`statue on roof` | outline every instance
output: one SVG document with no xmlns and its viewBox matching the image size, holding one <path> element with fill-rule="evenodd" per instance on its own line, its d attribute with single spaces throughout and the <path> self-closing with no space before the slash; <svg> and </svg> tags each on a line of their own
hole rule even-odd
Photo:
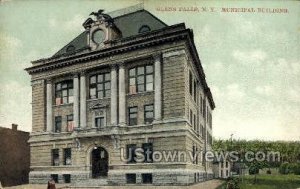
<svg viewBox="0 0 300 189">
<path fill-rule="evenodd" d="M 107 14 L 102 13 L 105 11 L 103 9 L 99 9 L 97 12 L 93 12 L 89 14 L 95 16 L 97 20 L 103 20 L 107 22 L 112 22 L 113 19 Z"/>
</svg>

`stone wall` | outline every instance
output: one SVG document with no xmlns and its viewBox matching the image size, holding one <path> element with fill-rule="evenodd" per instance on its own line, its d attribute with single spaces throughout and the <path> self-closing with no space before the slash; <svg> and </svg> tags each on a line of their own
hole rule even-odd
<svg viewBox="0 0 300 189">
<path fill-rule="evenodd" d="M 41 132 L 45 131 L 46 117 L 45 118 L 46 112 L 46 105 L 45 107 L 46 100 L 45 85 L 46 85 L 44 80 L 38 80 L 32 82 L 32 126 L 32 131 L 35 132 Z"/>
</svg>

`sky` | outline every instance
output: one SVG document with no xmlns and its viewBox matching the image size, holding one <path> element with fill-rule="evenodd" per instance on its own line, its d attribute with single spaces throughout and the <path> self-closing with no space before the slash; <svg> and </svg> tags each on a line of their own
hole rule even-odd
<svg viewBox="0 0 300 189">
<path fill-rule="evenodd" d="M 234 139 L 287 140 L 300 140 L 300 16 L 300 1 L 202 1 L 188 0 L 184 1 L 164 0 L 144 0 L 144 8 L 169 25 L 183 23 L 194 31 L 194 39 L 206 77 L 208 85 L 211 89 L 216 106 L 213 115 L 213 134 L 215 138 L 229 139 L 232 133 Z M 19 124 L 19 130 L 31 131 L 31 94 L 30 77 L 23 69 L 31 66 L 30 61 L 51 56 L 83 31 L 82 23 L 86 20 L 91 12 L 101 8 L 108 12 L 134 5 L 142 2 L 137 0 L 114 1 L 94 0 L 56 0 L 52 1 L 32 0 L 0 0 L 0 126 L 11 127 L 11 123 Z M 222 8 L 253 8 L 256 12 L 222 12 Z M 284 13 L 266 13 L 258 12 L 258 8 L 271 9 L 279 9 L 288 10 Z M 161 11 L 166 9 L 171 11 Z"/>
</svg>

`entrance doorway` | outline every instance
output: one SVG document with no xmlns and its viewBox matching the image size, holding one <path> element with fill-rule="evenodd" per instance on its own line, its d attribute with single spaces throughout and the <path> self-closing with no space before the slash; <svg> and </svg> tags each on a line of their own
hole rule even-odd
<svg viewBox="0 0 300 189">
<path fill-rule="evenodd" d="M 92 173 L 92 178 L 106 177 L 108 172 L 108 162 L 109 156 L 108 158 L 108 153 L 104 148 L 100 147 L 95 147 L 92 151 L 91 157 Z"/>
</svg>

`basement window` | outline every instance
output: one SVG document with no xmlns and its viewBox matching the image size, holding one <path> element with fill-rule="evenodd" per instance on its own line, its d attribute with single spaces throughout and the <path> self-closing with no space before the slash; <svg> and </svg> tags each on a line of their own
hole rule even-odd
<svg viewBox="0 0 300 189">
<path fill-rule="evenodd" d="M 71 183 L 71 175 L 69 174 L 65 174 L 63 175 L 64 183 Z"/>
<path fill-rule="evenodd" d="M 56 174 L 51 174 L 51 178 L 56 182 L 54 183 L 58 183 L 58 175 Z"/>
<path fill-rule="evenodd" d="M 135 184 L 136 182 L 136 174 L 126 174 L 126 183 L 129 184 Z"/>
<path fill-rule="evenodd" d="M 152 174 L 148 173 L 144 174 L 142 174 L 142 183 L 145 184 L 152 184 Z"/>
</svg>

